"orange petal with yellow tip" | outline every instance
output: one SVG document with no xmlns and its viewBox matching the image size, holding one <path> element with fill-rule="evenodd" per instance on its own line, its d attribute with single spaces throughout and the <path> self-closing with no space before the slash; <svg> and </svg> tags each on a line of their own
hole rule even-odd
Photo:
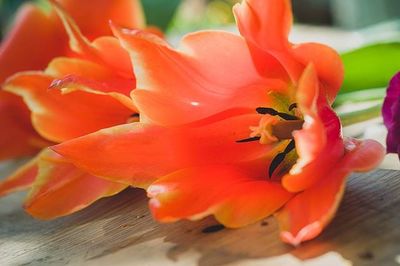
<svg viewBox="0 0 400 266">
<path fill-rule="evenodd" d="M 113 98 L 107 95 L 100 95 L 79 91 L 75 91 L 64 95 L 60 90 L 54 89 L 48 89 L 53 81 L 53 77 L 40 73 L 27 72 L 14 75 L 9 79 L 4 88 L 6 90 L 22 96 L 32 112 L 32 122 L 36 130 L 47 139 L 56 142 L 60 142 L 90 133 L 103 128 L 126 123 L 129 118 L 132 114 L 132 111 Z"/>
<path fill-rule="evenodd" d="M 255 222 L 271 214 L 281 207 L 292 195 L 286 191 L 277 183 L 273 183 L 262 179 L 262 176 L 252 176 L 241 168 L 227 165 L 210 165 L 208 166 L 185 169 L 175 172 L 158 180 L 148 188 L 148 195 L 151 199 L 149 203 L 151 211 L 157 220 L 167 222 L 183 219 L 199 219 L 212 214 L 215 216 L 218 221 L 228 227 L 241 227 Z"/>
<path fill-rule="evenodd" d="M 73 85 L 84 87 L 90 85 L 90 92 L 94 89 L 98 91 L 109 91 L 115 90 L 128 96 L 131 90 L 136 87 L 136 83 L 129 55 L 122 47 L 116 38 L 108 36 L 104 36 L 96 39 L 91 43 L 87 38 L 82 35 L 78 26 L 75 22 L 57 2 L 53 1 L 53 5 L 60 17 L 69 36 L 70 44 L 71 49 L 77 53 L 79 58 L 87 60 L 86 63 L 89 66 L 77 66 L 73 59 L 66 61 L 59 58 L 52 61 L 46 71 L 47 72 L 61 79 L 56 82 L 57 87 Z M 104 77 L 97 77 L 100 76 L 110 76 L 108 82 L 104 81 Z M 86 61 L 81 61 L 82 65 Z M 99 71 L 100 66 L 103 68 Z M 96 73 L 94 77 L 92 73 Z M 115 84 L 108 84 L 112 82 Z"/>
<path fill-rule="evenodd" d="M 52 147 L 56 152 L 62 155 L 80 168 L 92 174 L 120 182 L 125 182 L 133 186 L 145 188 L 157 178 L 178 170 L 184 168 L 208 164 L 242 162 L 251 161 L 263 157 L 272 148 L 268 146 L 255 143 L 242 143 L 239 147 L 236 141 L 248 137 L 249 132 L 248 127 L 258 122 L 259 116 L 255 114 L 236 116 L 219 121 L 204 122 L 204 125 L 197 125 L 167 128 L 148 124 L 136 123 L 109 128 L 83 137 L 68 141 Z"/>
<path fill-rule="evenodd" d="M 69 54 L 68 43 L 68 38 L 64 28 L 57 15 L 53 11 L 49 14 L 41 10 L 33 4 L 25 4 L 18 12 L 13 26 L 10 32 L 5 38 L 0 47 L 0 83 L 4 81 L 7 77 L 17 72 L 27 70 L 40 70 L 44 68 L 53 57 Z M 109 24 L 110 19 L 120 25 L 132 28 L 144 28 L 144 20 L 141 6 L 139 0 L 89 0 L 85 1 L 75 0 L 59 0 L 54 2 L 58 3 L 69 13 L 74 25 L 77 25 L 85 36 L 92 40 L 98 37 L 112 34 Z M 44 42 L 47 46 L 43 49 Z M 89 20 L 87 14 L 91 14 Z"/>
<path fill-rule="evenodd" d="M 37 156 L 35 158 L 26 163 L 18 169 L 12 174 L 4 179 L 0 181 L 0 198 L 14 192 L 26 189 L 30 187 L 33 183 L 36 177 L 38 171 L 37 166 Z"/>
<path fill-rule="evenodd" d="M 124 76 L 128 79 L 134 79 L 132 66 L 128 52 L 122 48 L 119 41 L 115 37 L 107 36 L 101 36 L 95 39 L 91 42 L 83 35 L 79 26 L 74 19 L 61 5 L 54 1 L 53 2 L 53 6 L 63 23 L 66 31 L 69 37 L 70 48 L 78 54 L 74 55 L 100 64 L 105 64 L 114 69 L 117 74 Z M 109 23 L 107 23 L 107 29 L 109 32 L 110 28 Z"/>
<path fill-rule="evenodd" d="M 114 98 L 134 112 L 138 112 L 130 96 L 131 91 L 135 89 L 136 83 L 133 74 L 130 78 L 117 75 L 113 69 L 91 61 L 74 58 L 61 58 L 61 57 L 53 60 L 45 71 L 45 74 L 52 76 L 55 80 L 47 88 L 51 87 L 53 89 L 61 89 L 63 94 L 65 95 L 74 91 L 82 91 L 94 94 L 109 96 Z"/>
<path fill-rule="evenodd" d="M 117 81 L 104 82 L 96 80 L 82 76 L 76 75 L 68 75 L 61 79 L 56 79 L 50 84 L 49 89 L 56 90 L 54 89 L 59 89 L 63 95 L 66 95 L 78 91 L 85 92 L 91 94 L 97 95 L 108 96 L 113 98 L 130 110 L 135 114 L 139 112 L 131 98 L 125 95 L 124 92 L 132 89 L 123 90 L 125 80 L 121 82 Z M 112 91 L 115 89 L 119 90 L 118 92 Z M 117 86 L 122 83 L 121 87 Z"/>
<path fill-rule="evenodd" d="M 49 150 L 41 154 L 38 160 L 38 175 L 34 183 L 31 191 L 24 205 L 27 212 L 35 218 L 47 220 L 56 218 L 70 214 L 80 210 L 86 207 L 101 198 L 114 195 L 125 189 L 127 185 L 111 182 L 88 174 L 80 170 L 60 156 Z"/>
<path fill-rule="evenodd" d="M 304 241 L 312 239 L 319 235 L 331 220 L 336 212 L 344 192 L 346 177 L 353 171 L 366 171 L 371 169 L 379 164 L 383 158 L 385 153 L 383 147 L 375 141 L 370 140 L 364 141 L 359 141 L 348 139 L 345 141 L 346 153 L 342 159 L 332 168 L 331 172 L 310 188 L 298 194 L 286 204 L 284 208 L 277 213 L 275 217 L 279 220 L 282 240 L 293 245 L 297 245 Z"/>
<path fill-rule="evenodd" d="M 73 51 L 79 54 L 83 54 L 89 57 L 96 57 L 96 50 L 92 47 L 90 42 L 81 32 L 81 30 L 74 20 L 56 0 L 50 0 L 55 11 L 55 13 L 58 15 L 52 14 L 54 19 L 57 23 L 59 18 L 63 24 L 64 29 L 69 38 L 69 48 Z"/>
<path fill-rule="evenodd" d="M 45 12 L 41 10 L 33 4 L 25 4 L 18 12 L 13 26 L 1 44 L 0 49 L 0 84 L 9 76 L 17 72 L 27 70 L 39 70 L 44 68 L 53 57 L 63 54 L 67 47 L 67 40 L 65 35 L 61 30 L 61 24 L 54 23 L 54 21 L 49 18 Z"/>
<path fill-rule="evenodd" d="M 0 130 L 0 160 L 13 159 L 11 158 L 33 155 L 38 152 L 42 148 L 48 146 L 50 143 L 38 135 L 32 126 L 30 120 L 30 112 L 20 97 L 2 90 L 0 90 L 0 123 L 3 130 Z"/>
</svg>

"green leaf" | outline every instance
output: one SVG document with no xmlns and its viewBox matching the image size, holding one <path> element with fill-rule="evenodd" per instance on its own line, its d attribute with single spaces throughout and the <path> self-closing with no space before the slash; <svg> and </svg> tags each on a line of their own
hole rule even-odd
<svg viewBox="0 0 400 266">
<path fill-rule="evenodd" d="M 338 106 L 346 104 L 355 103 L 365 102 L 370 101 L 374 101 L 381 100 L 385 97 L 386 93 L 386 87 L 382 88 L 371 88 L 363 90 L 359 90 L 351 92 L 342 93 L 337 96 L 335 102 L 334 101 L 334 106 Z"/>
<path fill-rule="evenodd" d="M 16 12 L 18 7 L 24 2 L 28 0 L 0 0 L 0 39 L 2 38 L 1 37 L 6 31 L 9 24 Z"/>
<path fill-rule="evenodd" d="M 343 93 L 372 88 L 386 87 L 393 76 L 400 71 L 400 43 L 386 43 L 382 44 L 377 44 L 365 47 L 343 54 L 342 57 L 345 68 L 345 78 L 341 93 Z"/>
<path fill-rule="evenodd" d="M 142 3 L 146 17 L 148 25 L 156 26 L 165 31 L 174 15 L 177 8 L 182 0 L 167 0 L 169 1 L 161 0 L 142 0 Z"/>
</svg>

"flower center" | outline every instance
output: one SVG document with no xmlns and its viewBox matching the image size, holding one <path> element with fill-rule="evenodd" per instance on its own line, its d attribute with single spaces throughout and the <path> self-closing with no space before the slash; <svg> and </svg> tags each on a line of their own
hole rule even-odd
<svg viewBox="0 0 400 266">
<path fill-rule="evenodd" d="M 295 142 L 293 138 L 293 131 L 301 130 L 304 124 L 304 120 L 294 115 L 288 113 L 280 112 L 272 108 L 264 107 L 260 107 L 255 110 L 259 113 L 263 115 L 258 126 L 250 127 L 251 133 L 249 138 L 236 141 L 239 143 L 258 141 L 262 144 L 270 144 L 290 140 L 290 141 L 282 152 L 278 153 L 272 160 L 269 169 L 269 177 L 271 178 L 274 172 L 284 161 L 288 154 L 295 149 Z M 288 109 L 290 112 L 297 107 L 297 104 L 291 104 Z"/>
</svg>

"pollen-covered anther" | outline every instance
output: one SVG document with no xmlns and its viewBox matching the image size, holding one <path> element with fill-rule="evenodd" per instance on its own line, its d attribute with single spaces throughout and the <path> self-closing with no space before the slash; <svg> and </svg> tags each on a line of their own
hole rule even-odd
<svg viewBox="0 0 400 266">
<path fill-rule="evenodd" d="M 269 115 L 264 115 L 261 119 L 258 126 L 250 127 L 251 132 L 250 137 L 260 137 L 259 143 L 263 144 L 270 144 L 279 141 L 279 140 L 273 133 L 273 126 L 277 124 L 281 121 L 281 119 L 275 116 Z"/>
</svg>

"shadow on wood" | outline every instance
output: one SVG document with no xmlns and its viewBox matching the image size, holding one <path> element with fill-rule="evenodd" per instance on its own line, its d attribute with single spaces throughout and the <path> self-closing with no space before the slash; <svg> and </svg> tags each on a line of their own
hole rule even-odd
<svg viewBox="0 0 400 266">
<path fill-rule="evenodd" d="M 323 234 L 315 240 L 306 243 L 296 249 L 279 241 L 277 225 L 271 218 L 245 228 L 235 230 L 225 229 L 212 233 L 203 233 L 203 229 L 217 223 L 211 218 L 195 222 L 184 221 L 172 224 L 159 224 L 153 221 L 147 209 L 147 200 L 143 191 L 130 189 L 112 198 L 101 200 L 89 208 L 74 215 L 49 222 L 37 221 L 24 214 L 20 207 L 22 194 L 17 194 L 0 200 L 0 265 L 41 265 L 45 264 L 58 265 L 72 264 L 97 265 L 106 265 L 110 263 L 128 265 L 222 265 L 247 259 L 266 258 L 289 253 L 302 259 L 306 259 L 322 255 L 330 251 L 336 251 L 357 265 L 392 265 L 396 256 L 400 254 L 400 185 L 399 172 L 380 170 L 369 174 L 351 176 L 343 203 L 336 218 Z"/>
</svg>

